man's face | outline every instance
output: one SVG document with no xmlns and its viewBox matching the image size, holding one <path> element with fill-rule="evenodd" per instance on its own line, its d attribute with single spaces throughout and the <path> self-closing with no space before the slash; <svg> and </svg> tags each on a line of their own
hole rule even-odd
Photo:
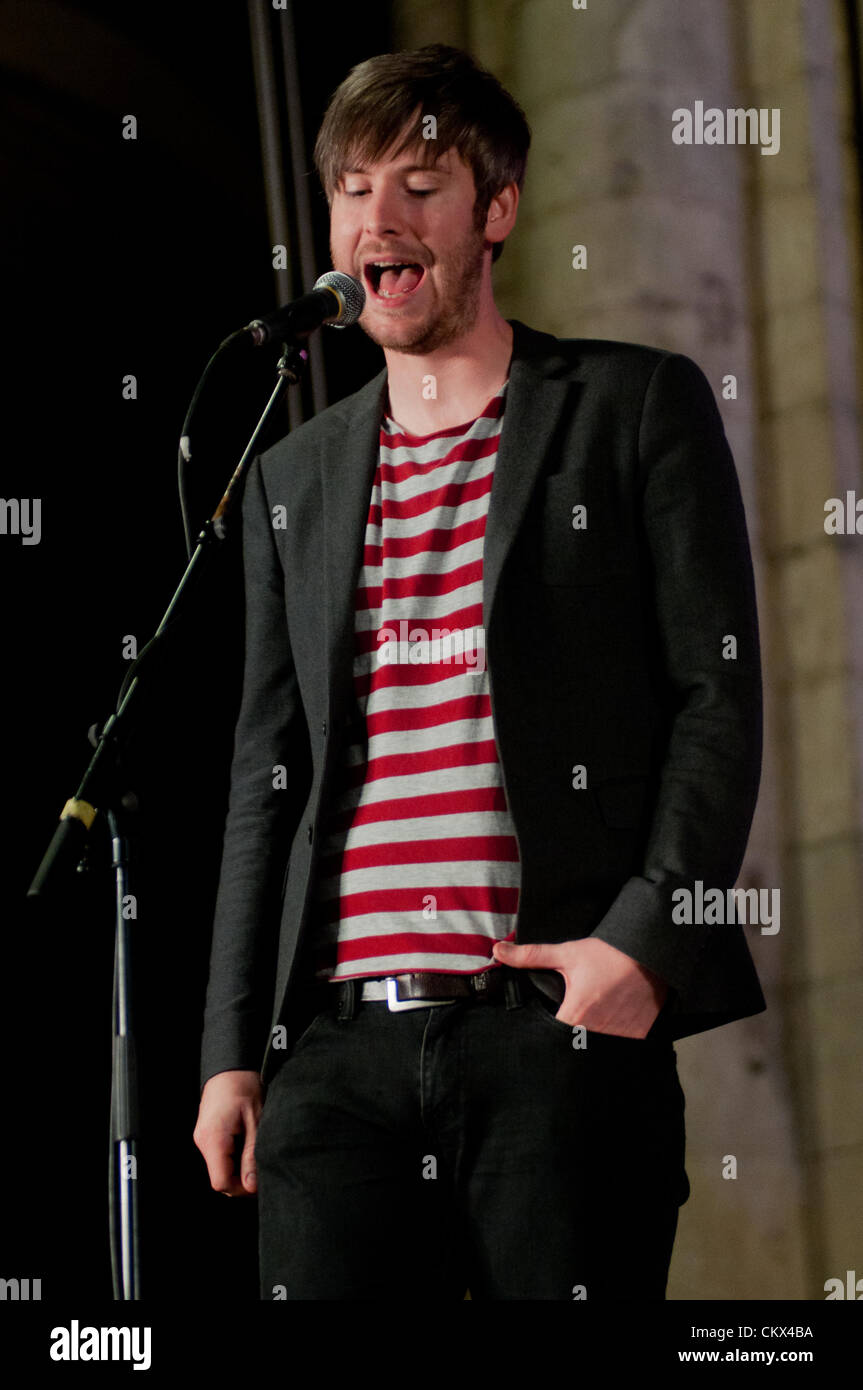
<svg viewBox="0 0 863 1390">
<path fill-rule="evenodd" d="M 454 149 L 446 150 L 431 167 L 419 166 L 416 150 L 408 150 L 395 159 L 385 157 L 372 166 L 346 169 L 332 198 L 330 249 L 334 268 L 358 277 L 366 291 L 366 304 L 359 323 L 368 335 L 382 347 L 412 354 L 426 354 L 457 340 L 472 328 L 478 312 L 485 242 L 474 222 L 475 188 L 473 174 Z"/>
</svg>

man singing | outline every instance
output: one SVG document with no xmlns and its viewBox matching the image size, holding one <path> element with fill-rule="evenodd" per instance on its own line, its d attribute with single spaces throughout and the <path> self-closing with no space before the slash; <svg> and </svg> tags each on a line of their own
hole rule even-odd
<svg viewBox="0 0 863 1390">
<path fill-rule="evenodd" d="M 332 96 L 314 158 L 330 205 L 332 265 L 364 283 L 363 329 L 385 352 L 383 372 L 255 460 L 244 497 L 247 644 L 204 1029 L 198 1143 L 216 1191 L 258 1194 L 262 1299 L 458 1299 L 663 1300 L 680 1205 L 686 1201 L 684 1111 L 673 1040 L 759 1012 L 765 1005 L 741 926 L 679 922 L 674 890 L 732 887 L 741 865 L 757 794 L 761 754 L 761 682 L 754 582 L 738 481 L 712 393 L 699 367 L 682 355 L 618 342 L 556 338 L 502 317 L 495 304 L 491 269 L 515 223 L 531 133 L 516 101 L 465 53 L 439 45 L 370 59 L 353 70 Z"/>
</svg>

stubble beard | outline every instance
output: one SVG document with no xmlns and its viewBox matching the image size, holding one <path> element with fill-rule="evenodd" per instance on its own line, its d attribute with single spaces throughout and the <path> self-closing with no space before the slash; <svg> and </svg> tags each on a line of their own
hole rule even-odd
<svg viewBox="0 0 863 1390">
<path fill-rule="evenodd" d="M 378 346 L 411 355 L 427 355 L 460 339 L 472 329 L 476 321 L 479 309 L 485 241 L 481 233 L 476 231 L 463 242 L 454 256 L 452 271 L 444 290 L 446 298 L 425 322 L 417 323 L 409 334 L 407 322 L 394 320 L 392 325 L 372 326 L 359 319 L 360 327 Z"/>
</svg>

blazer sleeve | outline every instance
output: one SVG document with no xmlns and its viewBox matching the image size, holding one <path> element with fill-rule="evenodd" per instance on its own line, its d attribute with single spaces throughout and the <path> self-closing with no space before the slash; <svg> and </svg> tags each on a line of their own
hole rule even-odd
<svg viewBox="0 0 863 1390">
<path fill-rule="evenodd" d="M 233 1069 L 259 1070 L 266 1045 L 273 999 L 281 892 L 291 842 L 305 800 L 308 737 L 289 640 L 284 595 L 284 576 L 276 550 L 272 519 L 258 458 L 247 474 L 243 503 L 243 554 L 245 601 L 245 652 L 242 700 L 235 730 L 229 800 L 214 921 L 201 1056 L 201 1086 L 216 1072 Z"/>
<path fill-rule="evenodd" d="M 671 720 L 641 872 L 629 878 L 592 934 L 628 954 L 683 993 L 697 972 L 700 954 L 711 931 L 739 931 L 738 927 L 674 923 L 675 888 L 732 888 L 741 867 L 757 798 L 762 756 L 762 689 L 755 587 L 744 511 L 737 475 L 711 388 L 701 370 L 689 358 L 670 354 L 659 360 L 646 389 L 638 441 L 641 524 L 649 560 L 658 661 Z"/>
</svg>

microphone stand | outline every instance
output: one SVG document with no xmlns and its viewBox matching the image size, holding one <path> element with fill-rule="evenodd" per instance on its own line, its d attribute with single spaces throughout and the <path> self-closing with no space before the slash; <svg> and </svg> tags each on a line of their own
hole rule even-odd
<svg viewBox="0 0 863 1390">
<path fill-rule="evenodd" d="M 132 1021 L 132 938 L 125 907 L 130 893 L 128 865 L 130 850 L 121 812 L 135 803 L 134 795 L 120 793 L 116 758 L 127 731 L 142 662 L 152 655 L 179 612 L 194 573 L 202 569 L 204 558 L 213 552 L 213 541 L 223 541 L 228 533 L 227 522 L 238 501 L 240 487 L 259 440 L 287 386 L 298 384 L 309 357 L 302 338 L 284 346 L 277 368 L 278 380 L 213 515 L 204 523 L 190 559 L 155 634 L 140 651 L 121 688 L 116 707 L 98 734 L 94 725 L 90 738 L 96 749 L 74 796 L 66 802 L 57 828 L 28 891 L 27 898 L 45 898 L 58 889 L 63 878 L 83 856 L 98 806 L 104 806 L 111 838 L 116 900 L 111 1101 L 109 1222 L 114 1299 L 134 1302 L 141 1298 L 137 1144 L 140 1134 L 136 1052 Z"/>
</svg>

